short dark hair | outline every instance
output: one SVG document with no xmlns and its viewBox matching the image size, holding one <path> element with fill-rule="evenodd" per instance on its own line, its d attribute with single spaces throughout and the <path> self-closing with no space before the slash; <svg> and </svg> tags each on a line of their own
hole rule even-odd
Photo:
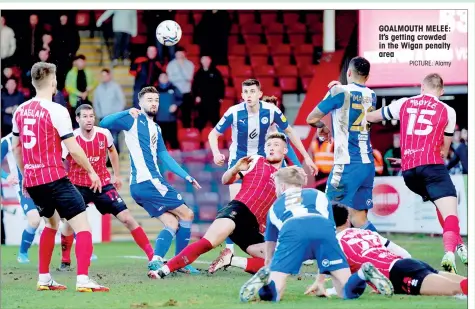
<svg viewBox="0 0 475 309">
<path fill-rule="evenodd" d="M 440 90 L 444 88 L 444 83 L 442 78 L 439 74 L 435 73 L 430 73 L 432 74 L 428 74 L 423 80 L 423 84 L 426 85 L 432 89 L 438 89 Z"/>
<path fill-rule="evenodd" d="M 261 89 L 261 85 L 259 81 L 260 80 L 254 79 L 248 79 L 242 82 L 242 86 L 251 86 L 256 85 L 259 90 Z"/>
<path fill-rule="evenodd" d="M 83 54 L 78 54 L 80 55 L 76 55 L 74 58 L 74 60 L 79 60 L 77 59 L 86 60 L 86 58 Z"/>
<path fill-rule="evenodd" d="M 369 75 L 370 71 L 370 62 L 366 59 L 362 57 L 355 57 L 353 58 L 352 58 L 349 64 L 349 67 L 353 70 L 359 75 L 363 77 L 367 77 Z"/>
<path fill-rule="evenodd" d="M 140 100 L 145 94 L 150 93 L 154 93 L 159 94 L 159 93 L 155 87 L 151 86 L 147 86 L 147 87 L 142 88 L 140 92 L 138 94 L 138 99 Z"/>
<path fill-rule="evenodd" d="M 51 63 L 43 62 L 37 62 L 32 66 L 31 73 L 32 83 L 35 88 L 41 87 L 44 80 L 50 76 L 56 74 L 56 65 Z"/>
<path fill-rule="evenodd" d="M 280 139 L 286 143 L 287 143 L 287 139 L 285 135 L 283 133 L 277 132 L 273 132 L 275 133 L 268 134 L 266 138 L 266 141 L 269 141 L 271 139 L 276 139 L 274 138 Z"/>
<path fill-rule="evenodd" d="M 93 110 L 93 109 L 92 105 L 88 104 L 84 104 L 80 105 L 80 106 L 76 108 L 75 113 L 76 117 L 80 117 L 81 113 L 81 111 L 86 110 Z"/>
<path fill-rule="evenodd" d="M 180 52 L 186 52 L 186 49 L 182 46 L 177 46 L 175 50 L 175 53 L 178 52 L 182 51 Z"/>
<path fill-rule="evenodd" d="M 347 207 L 340 203 L 336 202 L 332 202 L 333 216 L 335 223 L 336 227 L 342 226 L 343 225 L 347 222 L 349 214 Z"/>
<path fill-rule="evenodd" d="M 103 68 L 101 71 L 101 73 L 104 72 L 108 74 L 110 74 L 110 69 L 106 68 Z"/>
</svg>

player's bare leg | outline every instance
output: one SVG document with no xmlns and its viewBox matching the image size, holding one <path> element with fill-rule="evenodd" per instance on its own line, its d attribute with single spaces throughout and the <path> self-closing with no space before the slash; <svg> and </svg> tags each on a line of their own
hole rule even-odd
<svg viewBox="0 0 475 309">
<path fill-rule="evenodd" d="M 93 252 L 91 229 L 85 210 L 74 217 L 68 220 L 69 223 L 76 234 L 76 243 L 75 250 L 77 262 L 77 276 L 76 291 L 81 292 L 108 292 L 109 288 L 98 284 L 88 276 L 91 256 Z"/>
<path fill-rule="evenodd" d="M 225 218 L 219 218 L 214 221 L 209 228 L 203 238 L 196 242 L 187 246 L 187 247 L 158 270 L 149 270 L 148 276 L 153 279 L 163 278 L 172 272 L 173 272 L 193 263 L 199 256 L 211 250 L 220 244 L 232 233 L 235 228 L 235 223 L 231 219 Z"/>
<path fill-rule="evenodd" d="M 456 251 L 457 244 L 459 244 L 461 239 L 459 221 L 457 211 L 457 198 L 452 196 L 447 196 L 434 201 L 434 203 L 444 219 L 443 234 L 443 242 L 444 246 L 445 254 L 441 262 L 441 266 L 443 267 L 445 271 L 455 273 L 457 272 L 456 268 L 454 252 Z"/>
<path fill-rule="evenodd" d="M 39 277 L 37 285 L 37 291 L 58 290 L 65 290 L 68 288 L 63 285 L 56 282 L 52 277 L 49 271 L 49 269 L 53 252 L 55 243 L 55 236 L 57 231 L 59 227 L 60 219 L 59 215 L 56 211 L 51 218 L 45 218 L 45 227 L 40 237 L 39 250 Z"/>
<path fill-rule="evenodd" d="M 17 259 L 18 263 L 25 264 L 30 262 L 28 256 L 28 251 L 34 239 L 36 230 L 37 230 L 40 224 L 41 220 L 38 210 L 34 209 L 28 211 L 26 215 L 28 224 L 24 231 L 22 235 L 22 239 Z"/>
<path fill-rule="evenodd" d="M 128 209 L 122 211 L 116 216 L 118 220 L 122 222 L 122 223 L 130 232 L 138 246 L 144 251 L 147 256 L 148 260 L 151 261 L 153 257 L 154 252 L 152 247 L 147 236 L 141 226 L 137 222 Z"/>
<path fill-rule="evenodd" d="M 456 277 L 453 277 L 457 280 L 452 280 L 450 277 L 445 275 L 437 274 L 430 274 L 426 276 L 421 286 L 420 294 L 430 296 L 454 296 L 460 294 L 467 295 L 468 289 L 467 279 L 460 276 L 462 280 Z"/>
<path fill-rule="evenodd" d="M 225 269 L 231 266 L 240 268 L 244 270 L 249 273 L 254 274 L 265 265 L 265 257 L 265 245 L 266 244 L 262 243 L 249 246 L 246 251 L 252 258 L 247 258 L 243 257 L 235 256 L 229 248 L 223 249 L 217 259 L 214 260 L 210 265 L 208 271 L 211 275 L 220 269 Z"/>
</svg>

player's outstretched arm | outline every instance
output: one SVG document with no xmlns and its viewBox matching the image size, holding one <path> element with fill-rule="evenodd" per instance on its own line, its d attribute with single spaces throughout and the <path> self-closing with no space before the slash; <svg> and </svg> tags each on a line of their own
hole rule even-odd
<svg viewBox="0 0 475 309">
<path fill-rule="evenodd" d="M 105 117 L 99 124 L 99 126 L 110 130 L 111 131 L 118 132 L 122 130 L 124 130 L 129 131 L 132 126 L 134 122 L 134 118 L 130 115 L 129 110 L 126 110 L 121 112 L 115 113 Z"/>
<path fill-rule="evenodd" d="M 225 185 L 231 184 L 240 179 L 244 177 L 245 172 L 250 170 L 251 165 L 255 166 L 255 163 L 256 165 L 258 159 L 254 157 L 248 156 L 246 156 L 237 161 L 237 162 L 233 167 L 229 169 L 223 174 L 222 179 L 222 183 Z M 252 163 L 254 159 L 254 164 L 252 164 Z"/>
<path fill-rule="evenodd" d="M 295 146 L 301 154 L 302 155 L 307 166 L 311 169 L 312 175 L 316 175 L 318 173 L 318 169 L 317 167 L 309 155 L 302 142 L 300 138 L 295 133 L 291 126 L 288 126 L 284 131 Z"/>
</svg>

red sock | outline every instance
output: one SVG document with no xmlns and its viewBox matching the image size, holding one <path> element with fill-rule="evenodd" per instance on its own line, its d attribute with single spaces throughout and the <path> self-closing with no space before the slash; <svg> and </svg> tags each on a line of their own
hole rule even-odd
<svg viewBox="0 0 475 309">
<path fill-rule="evenodd" d="M 245 272 L 247 272 L 251 274 L 254 274 L 265 265 L 265 260 L 261 258 L 255 257 L 251 258 L 247 258 L 247 264 L 245 270 Z"/>
<path fill-rule="evenodd" d="M 42 232 L 40 237 L 39 248 L 39 274 L 48 274 L 54 248 L 55 242 L 55 237 L 57 230 L 52 229 L 47 227 L 45 227 Z"/>
<path fill-rule="evenodd" d="M 464 295 L 468 295 L 468 278 L 466 278 L 460 282 L 460 286 Z"/>
<path fill-rule="evenodd" d="M 93 251 L 92 236 L 91 232 L 87 231 L 83 231 L 76 234 L 76 244 L 75 251 L 77 262 L 77 275 L 88 275 L 88 271 L 90 264 L 90 259 Z"/>
<path fill-rule="evenodd" d="M 147 236 L 144 231 L 142 227 L 139 226 L 131 232 L 132 236 L 133 236 L 134 240 L 137 244 L 146 254 L 150 262 L 152 260 L 154 253 L 154 251 Z"/>
<path fill-rule="evenodd" d="M 186 247 L 176 256 L 170 260 L 166 263 L 171 273 L 186 266 L 192 263 L 201 255 L 209 251 L 213 248 L 212 244 L 205 238 L 201 238 L 200 240 L 191 244 Z"/>
<path fill-rule="evenodd" d="M 72 246 L 74 239 L 74 234 L 67 236 L 65 236 L 61 234 L 61 240 L 62 256 L 61 261 L 67 263 L 71 263 L 71 260 L 70 255 Z"/>
<path fill-rule="evenodd" d="M 444 248 L 446 252 L 455 252 L 455 249 L 460 239 L 461 239 L 460 234 L 459 220 L 458 220 L 457 216 L 451 215 L 445 219 L 444 225 L 443 240 Z"/>
</svg>

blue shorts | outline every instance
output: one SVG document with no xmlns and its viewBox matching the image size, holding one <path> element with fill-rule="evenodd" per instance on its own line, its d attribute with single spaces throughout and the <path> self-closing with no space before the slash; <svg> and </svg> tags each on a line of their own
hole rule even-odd
<svg viewBox="0 0 475 309">
<path fill-rule="evenodd" d="M 342 203 L 346 206 L 356 210 L 367 210 L 373 208 L 372 192 L 373 188 L 375 173 L 375 167 L 373 163 L 365 164 L 357 163 L 355 164 L 335 164 L 328 178 L 326 190 L 327 198 L 331 201 Z"/>
<path fill-rule="evenodd" d="M 334 223 L 323 217 L 318 215 L 292 218 L 285 222 L 279 234 L 275 254 L 271 263 L 270 270 L 287 274 L 298 274 L 302 264 L 305 260 L 312 259 L 316 259 L 321 273 L 328 274 L 333 271 L 349 267 L 345 256 L 336 238 Z"/>
<path fill-rule="evenodd" d="M 181 195 L 166 182 L 163 180 L 154 179 L 131 185 L 130 188 L 131 195 L 137 203 L 147 211 L 151 217 L 158 217 L 167 212 L 185 204 L 185 203 Z"/>
<path fill-rule="evenodd" d="M 37 210 L 37 208 L 33 200 L 30 198 L 24 196 L 21 190 L 17 192 L 18 196 L 18 200 L 23 211 L 26 216 L 28 212 L 32 210 Z"/>
</svg>

